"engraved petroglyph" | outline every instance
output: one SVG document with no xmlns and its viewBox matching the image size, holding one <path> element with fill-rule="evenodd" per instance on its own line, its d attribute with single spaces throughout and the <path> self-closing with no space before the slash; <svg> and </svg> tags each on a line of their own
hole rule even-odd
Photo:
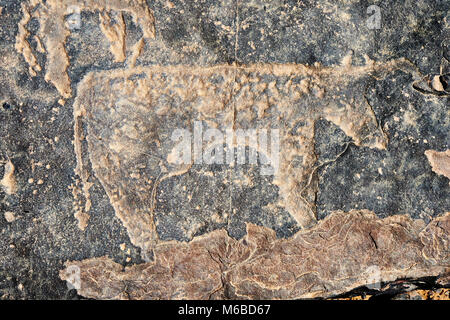
<svg viewBox="0 0 450 320">
<path fill-rule="evenodd" d="M 65 48 L 66 39 L 70 35 L 71 27 L 65 20 L 66 16 L 72 15 L 75 7 L 80 14 L 84 11 L 100 11 L 101 29 L 110 42 L 111 51 L 116 61 L 125 61 L 125 36 L 126 32 L 122 14 L 127 13 L 132 16 L 136 24 L 141 27 L 143 34 L 143 39 L 153 38 L 155 34 L 153 14 L 148 7 L 145 0 L 128 1 L 124 0 L 51 0 L 46 1 L 32 0 L 21 4 L 23 17 L 19 24 L 19 31 L 16 38 L 16 50 L 22 54 L 29 67 L 30 76 L 35 76 L 43 69 L 38 63 L 31 47 L 27 40 L 29 33 L 26 27 L 31 18 L 36 18 L 40 24 L 38 43 L 44 42 L 42 50 L 47 53 L 47 63 L 45 67 L 45 80 L 55 86 L 59 94 L 68 99 L 72 94 L 71 82 L 67 73 L 67 69 L 70 64 L 69 58 Z M 111 22 L 110 12 L 118 15 L 115 23 Z"/>
<path fill-rule="evenodd" d="M 155 66 L 91 73 L 78 85 L 78 93 L 74 106 L 75 128 L 75 151 L 78 159 L 77 172 L 81 179 L 81 188 L 88 192 L 90 172 L 84 160 L 87 154 L 93 171 L 105 189 L 117 215 L 127 229 L 132 242 L 148 254 L 159 240 L 155 215 L 161 213 L 158 204 L 162 191 L 158 188 L 165 180 L 183 176 L 189 180 L 189 172 L 193 165 L 175 165 L 167 160 L 174 144 L 170 136 L 175 128 L 191 128 L 194 121 L 201 121 L 211 128 L 247 129 L 251 127 L 280 129 L 280 166 L 270 183 L 276 187 L 274 198 L 263 206 L 276 215 L 277 210 L 287 211 L 302 228 L 310 228 L 317 223 L 314 204 L 317 187 L 315 172 L 317 168 L 314 150 L 314 121 L 324 118 L 340 126 L 356 145 L 374 148 L 385 148 L 388 139 L 379 127 L 373 112 L 363 97 L 364 81 L 371 76 L 382 77 L 398 68 L 412 69 L 410 63 L 402 59 L 384 63 L 376 63 L 368 59 L 364 66 L 354 66 L 347 57 L 342 65 L 328 67 L 291 64 L 266 64 L 242 66 L 232 65 L 219 65 L 211 67 L 173 66 Z M 224 190 L 222 204 L 228 203 L 223 216 L 229 217 L 237 208 L 229 198 L 237 179 L 228 167 L 228 173 L 221 177 Z M 83 146 L 83 127 L 87 130 L 87 148 Z M 180 204 L 169 207 L 168 211 L 181 210 Z M 189 203 L 193 198 L 187 194 L 184 203 Z M 193 224 L 192 234 L 200 227 Z M 211 216 L 216 212 L 205 212 Z M 209 210 L 205 207 L 198 210 Z"/>
</svg>

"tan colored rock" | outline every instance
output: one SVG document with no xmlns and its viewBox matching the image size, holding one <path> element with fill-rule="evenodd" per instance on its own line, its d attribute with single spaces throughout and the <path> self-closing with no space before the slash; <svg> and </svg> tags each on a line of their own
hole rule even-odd
<svg viewBox="0 0 450 320">
<path fill-rule="evenodd" d="M 200 237 L 188 243 L 171 242 L 160 244 L 154 250 L 154 261 L 125 268 L 106 257 L 66 263 L 67 267 L 75 265 L 80 269 L 80 288 L 77 292 L 86 297 L 100 299 L 282 299 L 325 297 L 345 292 L 359 286 L 406 277 L 415 278 L 445 274 L 449 264 L 448 244 L 450 233 L 450 212 L 434 220 L 425 228 L 422 220 L 413 220 L 406 216 L 396 216 L 380 219 L 369 211 L 352 211 L 347 213 L 335 212 L 310 230 L 298 232 L 292 239 L 277 239 L 272 230 L 248 224 L 246 237 L 239 241 L 232 239 L 222 229 Z M 60 279 L 68 280 L 67 270 L 61 270 Z"/>
<path fill-rule="evenodd" d="M 17 183 L 16 179 L 14 175 L 15 168 L 12 162 L 9 160 L 5 165 L 5 169 L 3 177 L 0 181 L 0 185 L 7 194 L 10 195 L 15 194 L 17 191 Z"/>
<path fill-rule="evenodd" d="M 432 167 L 432 170 L 436 173 L 444 176 L 450 179 L 450 149 L 447 150 L 443 152 L 438 152 L 434 150 L 429 150 L 425 151 L 425 155 L 426 155 Z"/>
<path fill-rule="evenodd" d="M 65 48 L 66 40 L 71 31 L 64 18 L 75 13 L 79 15 L 84 11 L 114 11 L 122 18 L 122 13 L 130 13 L 135 21 L 142 29 L 144 39 L 153 38 L 155 34 L 153 14 L 148 7 L 145 0 L 130 1 L 124 0 L 51 0 L 44 1 L 40 0 L 31 0 L 21 3 L 23 16 L 19 24 L 19 31 L 16 38 L 16 50 L 23 55 L 29 66 L 29 72 L 32 77 L 42 70 L 30 45 L 27 40 L 29 32 L 25 27 L 32 17 L 37 19 L 41 26 L 37 40 L 44 43 L 45 49 L 41 46 L 37 49 L 47 53 L 47 60 L 45 80 L 54 85 L 63 98 L 68 98 L 72 96 L 71 83 L 67 71 L 70 65 L 69 58 Z M 105 13 L 101 18 L 101 29 L 110 42 L 111 51 L 116 61 L 125 61 L 125 29 L 123 20 L 119 19 L 118 24 L 110 24 L 109 14 Z"/>
</svg>

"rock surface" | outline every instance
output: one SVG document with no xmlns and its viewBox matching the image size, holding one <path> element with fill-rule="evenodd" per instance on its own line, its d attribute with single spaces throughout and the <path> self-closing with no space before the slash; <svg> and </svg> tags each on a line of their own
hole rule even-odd
<svg viewBox="0 0 450 320">
<path fill-rule="evenodd" d="M 363 1 L 221 1 L 199 0 L 152 1 L 0 0 L 0 297 L 4 299 L 62 298 L 135 299 L 282 299 L 335 297 L 363 286 L 380 293 L 400 279 L 431 279 L 435 288 L 449 286 L 450 188 L 449 180 L 450 120 L 449 96 L 450 50 L 448 1 L 387 1 L 370 3 Z M 203 162 L 198 162 L 198 153 L 186 163 L 176 162 L 175 130 L 215 132 L 215 138 L 200 140 Z M 268 130 L 269 150 L 252 144 L 253 130 Z M 214 140 L 228 130 L 246 130 L 248 140 Z M 213 162 L 223 152 L 235 165 Z M 272 143 L 279 131 L 279 153 Z"/>
</svg>

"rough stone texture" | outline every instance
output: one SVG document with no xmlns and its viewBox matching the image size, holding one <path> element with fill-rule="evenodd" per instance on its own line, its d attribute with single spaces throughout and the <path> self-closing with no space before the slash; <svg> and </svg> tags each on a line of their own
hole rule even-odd
<svg viewBox="0 0 450 320">
<path fill-rule="evenodd" d="M 449 1 L 266 1 L 208 0 L 152 1 L 0 0 L 0 297 L 5 299 L 34 298 L 88 298 L 286 298 L 331 297 L 375 283 L 429 277 L 436 286 L 448 286 L 450 193 L 448 154 L 450 148 L 449 73 Z M 260 175 L 262 152 L 244 144 L 230 144 L 228 148 L 257 152 L 260 163 L 233 167 L 222 165 L 177 165 L 171 162 L 172 131 L 177 128 L 192 129 L 195 120 L 207 127 L 245 129 L 280 128 L 280 169 L 276 175 Z M 381 29 L 369 30 L 367 9 L 372 3 L 381 7 Z M 73 265 L 80 269 L 81 288 L 61 280 L 73 281 Z M 71 17 L 80 10 L 80 26 L 73 27 Z"/>
<path fill-rule="evenodd" d="M 81 270 L 79 293 L 86 297 L 105 299 L 215 299 L 282 299 L 323 297 L 347 291 L 360 285 L 374 284 L 370 268 L 377 265 L 377 281 L 386 282 L 402 278 L 417 278 L 441 272 L 450 262 L 448 252 L 450 224 L 450 214 L 445 215 L 424 229 L 422 221 L 403 216 L 393 216 L 380 221 L 374 214 L 364 211 L 347 213 L 335 212 L 318 226 L 304 232 L 299 232 L 290 239 L 276 239 L 274 232 L 262 227 L 247 225 L 247 236 L 241 241 L 234 240 L 222 230 L 198 237 L 186 245 L 175 242 L 160 245 L 155 248 L 155 262 L 125 268 L 106 257 L 67 263 L 68 269 L 61 272 L 61 278 L 73 282 L 69 271 L 75 266 Z"/>
</svg>

